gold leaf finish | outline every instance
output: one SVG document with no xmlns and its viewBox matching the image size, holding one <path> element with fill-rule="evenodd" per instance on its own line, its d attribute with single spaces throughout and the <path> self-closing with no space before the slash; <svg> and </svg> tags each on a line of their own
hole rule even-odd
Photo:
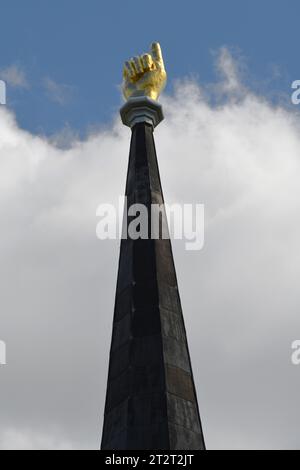
<svg viewBox="0 0 300 470">
<path fill-rule="evenodd" d="M 146 96 L 152 99 L 157 100 L 159 96 L 166 84 L 167 76 L 164 65 L 160 44 L 156 42 L 151 45 L 151 54 L 147 53 L 140 56 L 137 56 L 125 62 L 123 70 L 123 83 L 122 88 L 125 99 L 129 99 L 131 97 Z"/>
</svg>

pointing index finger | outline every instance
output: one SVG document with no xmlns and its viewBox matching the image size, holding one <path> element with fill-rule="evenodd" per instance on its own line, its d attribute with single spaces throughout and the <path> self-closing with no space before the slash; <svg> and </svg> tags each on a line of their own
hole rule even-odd
<svg viewBox="0 0 300 470">
<path fill-rule="evenodd" d="M 154 60 L 162 65 L 164 64 L 160 45 L 158 42 L 153 42 L 151 46 L 152 55 Z"/>
</svg>

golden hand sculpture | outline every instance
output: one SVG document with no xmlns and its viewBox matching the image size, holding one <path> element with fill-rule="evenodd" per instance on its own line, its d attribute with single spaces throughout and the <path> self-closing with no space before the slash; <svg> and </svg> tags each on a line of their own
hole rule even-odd
<svg viewBox="0 0 300 470">
<path fill-rule="evenodd" d="M 167 77 L 162 56 L 161 48 L 159 43 L 153 43 L 151 47 L 151 54 L 144 54 L 141 56 L 137 56 L 125 62 L 123 72 L 123 84 L 122 88 L 124 96 L 127 100 L 131 97 L 146 96 L 152 99 L 157 100 L 165 85 Z"/>
</svg>

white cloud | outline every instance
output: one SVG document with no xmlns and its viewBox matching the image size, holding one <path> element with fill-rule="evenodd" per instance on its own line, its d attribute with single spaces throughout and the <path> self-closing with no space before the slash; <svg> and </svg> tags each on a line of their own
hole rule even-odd
<svg viewBox="0 0 300 470">
<path fill-rule="evenodd" d="M 209 448 L 299 448 L 298 438 L 300 369 L 290 364 L 291 342 L 300 336 L 299 300 L 300 256 L 299 244 L 300 234 L 300 119 L 298 114 L 273 105 L 248 91 L 232 102 L 229 91 L 237 88 L 223 81 L 219 86 L 229 93 L 227 101 L 217 107 L 210 105 L 198 85 L 185 83 L 173 96 L 162 99 L 167 119 L 154 132 L 166 202 L 204 202 L 206 207 L 206 245 L 200 253 L 185 252 L 183 243 L 174 244 L 175 259 L 206 441 Z M 117 202 L 124 189 L 130 135 L 117 118 L 113 126 L 92 136 L 85 142 L 75 141 L 69 150 L 60 150 L 45 140 L 19 129 L 12 115 L 6 109 L 0 108 L 0 216 L 2 221 L 0 252 L 0 338 L 6 342 L 8 363 L 1 371 L 0 435 L 1 447 L 35 447 L 67 445 L 73 448 L 98 448 L 100 441 L 119 246 L 118 242 L 101 242 L 96 239 L 96 208 L 100 202 Z M 223 75 L 232 84 L 231 68 L 226 65 Z"/>
<path fill-rule="evenodd" d="M 74 90 L 72 86 L 64 84 L 57 83 L 57 82 L 50 78 L 45 78 L 44 81 L 44 86 L 48 95 L 49 99 L 55 102 L 60 105 L 64 105 L 68 102 L 69 102 L 72 96 Z"/>
<path fill-rule="evenodd" d="M 16 88 L 28 88 L 29 84 L 24 70 L 18 65 L 14 64 L 0 70 L 0 78 L 6 82 L 9 85 Z"/>
<path fill-rule="evenodd" d="M 218 56 L 217 65 L 219 72 L 223 75 L 224 79 L 222 83 L 223 87 L 222 87 L 224 91 L 231 93 L 238 90 L 242 89 L 240 78 L 239 67 L 239 63 L 236 62 L 233 57 L 229 51 L 226 47 L 222 47 L 219 52 Z"/>
<path fill-rule="evenodd" d="M 0 435 L 1 441 L 1 449 L 8 450 L 73 450 L 71 444 L 65 441 L 59 436 L 54 437 L 54 434 L 50 436 L 45 435 L 41 434 L 36 434 L 30 431 L 23 431 L 11 429 L 5 431 Z"/>
</svg>

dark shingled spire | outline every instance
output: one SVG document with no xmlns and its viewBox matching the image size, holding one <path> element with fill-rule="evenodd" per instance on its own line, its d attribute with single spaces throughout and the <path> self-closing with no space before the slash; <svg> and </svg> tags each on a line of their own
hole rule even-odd
<svg viewBox="0 0 300 470">
<path fill-rule="evenodd" d="M 101 448 L 113 450 L 159 450 L 196 450 L 205 448 L 189 354 L 170 240 L 123 239 L 121 245 L 107 389 L 103 432 Z M 151 204 L 164 204 L 153 135 L 153 126 L 145 121 L 133 125 L 126 189 L 128 204 L 139 203 L 151 208 Z M 125 223 L 125 234 L 130 222 L 130 218 Z M 151 222 L 151 209 L 149 219 L 149 227 Z"/>
</svg>

